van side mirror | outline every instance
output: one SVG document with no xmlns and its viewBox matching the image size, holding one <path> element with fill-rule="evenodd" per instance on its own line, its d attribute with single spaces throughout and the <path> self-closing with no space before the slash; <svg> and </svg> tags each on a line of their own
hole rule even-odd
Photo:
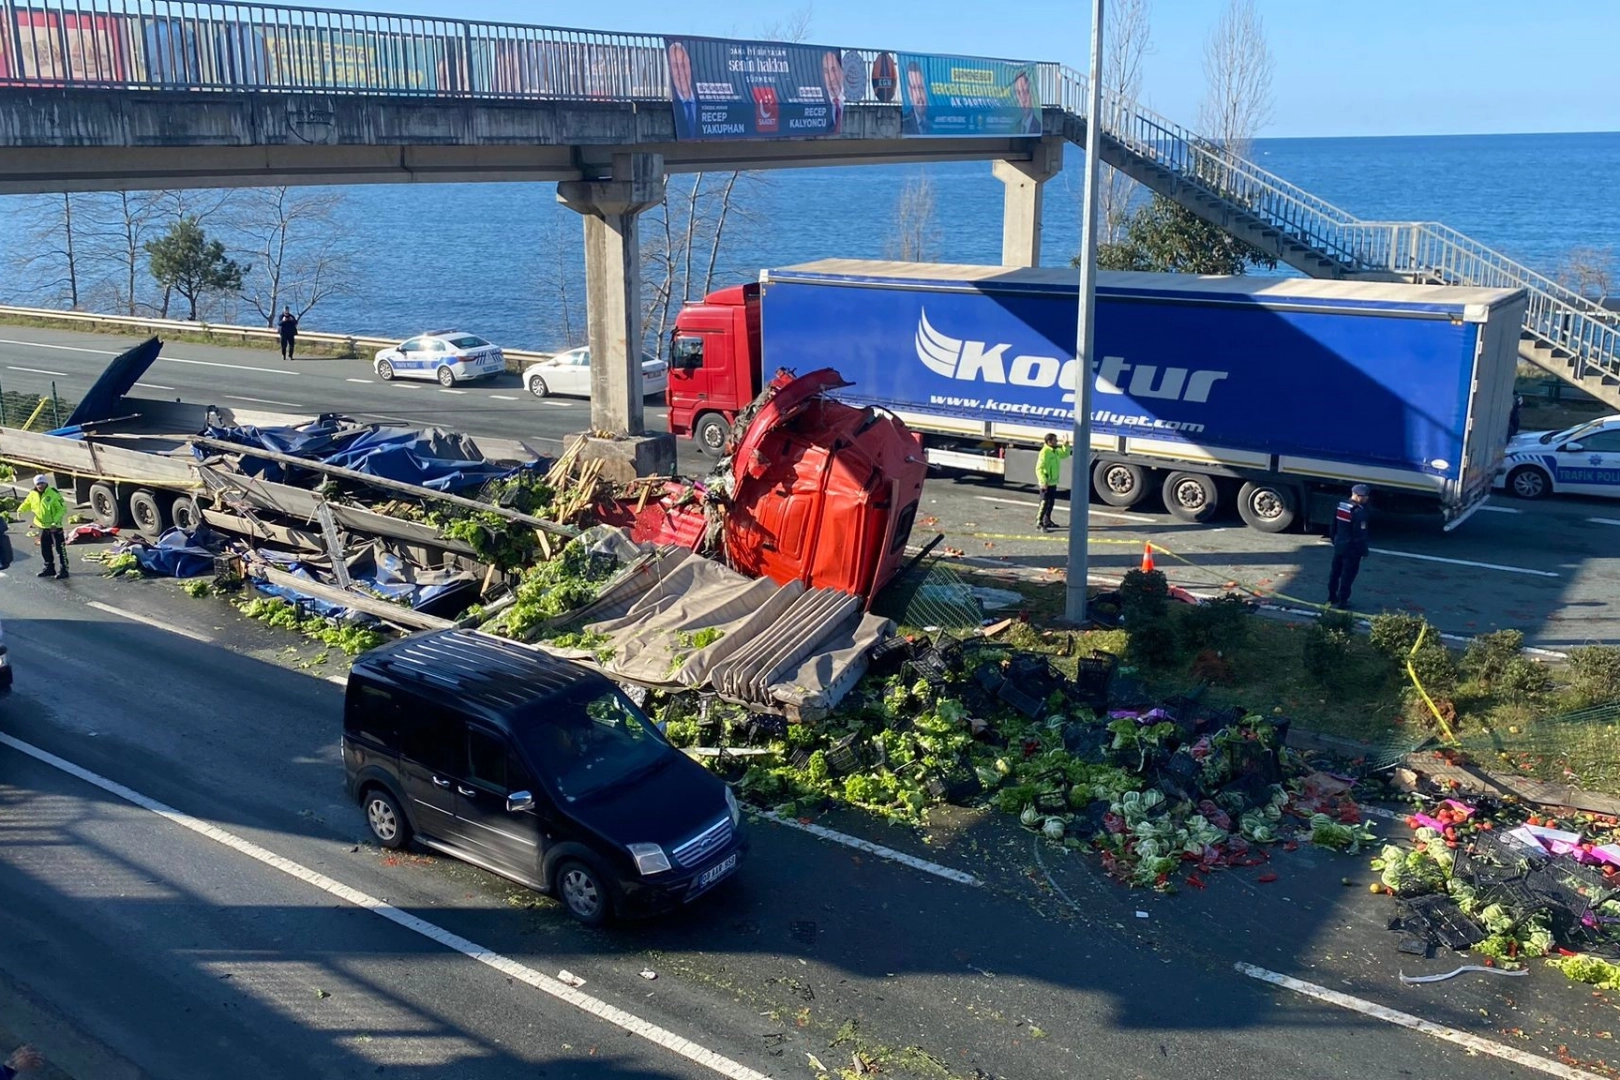
<svg viewBox="0 0 1620 1080">
<path fill-rule="evenodd" d="M 534 805 L 534 799 L 532 793 L 528 791 L 520 791 L 511 793 L 507 796 L 506 805 L 508 812 L 521 812 L 533 809 Z"/>
</svg>

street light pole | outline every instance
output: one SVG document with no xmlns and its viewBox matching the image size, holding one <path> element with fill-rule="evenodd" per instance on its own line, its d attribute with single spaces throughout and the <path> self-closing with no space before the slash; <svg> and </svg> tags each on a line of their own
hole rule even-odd
<svg viewBox="0 0 1620 1080">
<path fill-rule="evenodd" d="M 1065 615 L 1070 624 L 1082 624 L 1087 616 L 1089 501 L 1091 481 L 1091 406 L 1094 378 L 1095 281 L 1097 256 L 1097 227 L 1103 55 L 1104 0 L 1093 0 L 1090 66 L 1087 89 L 1085 149 L 1075 372 L 1075 402 L 1069 526 L 1069 547 Z"/>
</svg>

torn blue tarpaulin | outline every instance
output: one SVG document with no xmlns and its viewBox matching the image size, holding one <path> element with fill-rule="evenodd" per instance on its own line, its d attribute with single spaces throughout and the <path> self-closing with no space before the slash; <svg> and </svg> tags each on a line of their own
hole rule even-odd
<svg viewBox="0 0 1620 1080">
<path fill-rule="evenodd" d="M 200 576 L 213 571 L 215 553 L 208 545 L 215 540 L 214 534 L 205 525 L 189 535 L 178 528 L 170 528 L 153 544 L 134 542 L 128 549 L 144 573 L 159 576 L 181 578 Z"/>
<path fill-rule="evenodd" d="M 522 469 L 535 470 L 545 463 L 539 461 L 516 467 L 487 461 L 470 437 L 438 429 L 417 429 L 371 424 L 357 424 L 337 414 L 323 414 L 317 421 L 295 427 L 209 426 L 203 434 L 250 448 L 259 448 L 448 493 L 462 492 L 508 476 Z M 279 483 L 306 484 L 317 474 L 245 453 L 238 467 L 243 473 Z M 196 454 L 204 458 L 207 453 L 198 447 Z"/>
<path fill-rule="evenodd" d="M 466 574 L 451 574 L 441 571 L 416 571 L 398 556 L 384 550 L 374 550 L 371 559 L 355 560 L 348 568 L 350 581 L 380 598 L 403 602 L 413 609 L 422 610 L 433 606 L 433 601 L 450 593 L 471 591 L 474 595 L 465 602 L 476 598 L 476 581 Z M 256 587 L 263 592 L 293 602 L 302 602 L 319 615 L 348 622 L 371 622 L 370 616 L 300 591 L 294 586 L 255 581 Z M 330 577 L 324 569 L 318 574 L 302 564 L 301 557 L 293 554 L 262 550 L 258 555 L 294 577 L 316 583 L 331 585 Z M 443 580 L 422 583 L 413 580 L 418 573 Z"/>
</svg>

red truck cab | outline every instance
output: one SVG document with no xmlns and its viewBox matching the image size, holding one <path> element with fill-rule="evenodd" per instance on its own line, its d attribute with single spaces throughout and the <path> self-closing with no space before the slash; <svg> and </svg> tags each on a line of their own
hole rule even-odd
<svg viewBox="0 0 1620 1080">
<path fill-rule="evenodd" d="M 738 413 L 761 393 L 760 285 L 753 283 L 717 290 L 701 301 L 684 305 L 677 318 L 670 349 L 670 374 L 666 396 L 670 431 L 677 436 L 693 438 L 704 452 L 716 457 L 722 454 Z"/>
</svg>

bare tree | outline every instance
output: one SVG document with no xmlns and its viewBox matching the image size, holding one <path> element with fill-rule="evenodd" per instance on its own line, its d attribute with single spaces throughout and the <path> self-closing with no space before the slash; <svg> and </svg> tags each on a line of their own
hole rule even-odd
<svg viewBox="0 0 1620 1080">
<path fill-rule="evenodd" d="M 1611 247 L 1578 246 L 1569 250 L 1560 261 L 1555 275 L 1559 283 L 1591 300 L 1601 307 L 1605 306 L 1613 290 L 1618 265 L 1615 250 Z"/>
<path fill-rule="evenodd" d="M 1144 58 L 1151 50 L 1150 0 L 1115 0 L 1106 11 L 1104 70 L 1104 131 L 1116 127 L 1126 121 L 1124 110 L 1133 108 L 1140 99 Z M 1099 184 L 1100 233 L 1098 242 L 1106 244 L 1118 242 L 1136 185 L 1125 175 L 1104 163 Z"/>
<path fill-rule="evenodd" d="M 940 234 L 936 219 L 936 206 L 933 186 L 927 172 L 921 172 L 905 183 L 900 192 L 895 218 L 894 232 L 888 246 L 888 254 L 893 259 L 910 262 L 927 262 L 932 260 L 938 249 Z"/>
<path fill-rule="evenodd" d="M 290 309 L 300 320 L 321 301 L 351 291 L 354 253 L 351 235 L 345 223 L 347 196 L 340 191 L 294 191 L 285 186 L 245 190 L 231 208 L 235 244 L 248 255 L 249 270 L 240 295 L 269 326 L 274 324 L 280 310 Z"/>
<path fill-rule="evenodd" d="M 542 258 L 539 282 L 544 294 L 554 297 L 560 319 L 561 343 L 566 349 L 578 343 L 573 325 L 575 288 L 583 279 L 583 255 L 580 230 L 564 230 L 558 223 L 564 219 L 558 210 L 551 209 L 546 217 L 540 239 Z M 575 238 L 572 245 L 565 240 L 565 234 Z"/>
<path fill-rule="evenodd" d="M 1253 0 L 1228 0 L 1221 17 L 1206 40 L 1203 63 L 1207 89 L 1200 110 L 1201 134 L 1229 155 L 1246 158 L 1259 131 L 1268 125 L 1272 117 L 1272 82 L 1274 62 L 1267 43 L 1263 21 Z"/>
<path fill-rule="evenodd" d="M 84 196 L 62 193 L 28 198 L 24 201 L 21 219 L 29 245 L 29 252 L 20 261 L 20 269 L 38 280 L 25 291 L 54 306 L 64 304 L 72 311 L 81 307 L 86 276 L 81 242 L 82 222 L 81 213 Z"/>
<path fill-rule="evenodd" d="M 107 264 L 107 274 L 100 294 L 113 309 L 132 316 L 138 314 L 142 306 L 141 297 L 150 281 L 144 244 L 155 234 L 163 203 L 171 193 L 148 191 L 120 191 L 99 196 L 85 208 L 85 249 L 95 262 Z"/>
</svg>

